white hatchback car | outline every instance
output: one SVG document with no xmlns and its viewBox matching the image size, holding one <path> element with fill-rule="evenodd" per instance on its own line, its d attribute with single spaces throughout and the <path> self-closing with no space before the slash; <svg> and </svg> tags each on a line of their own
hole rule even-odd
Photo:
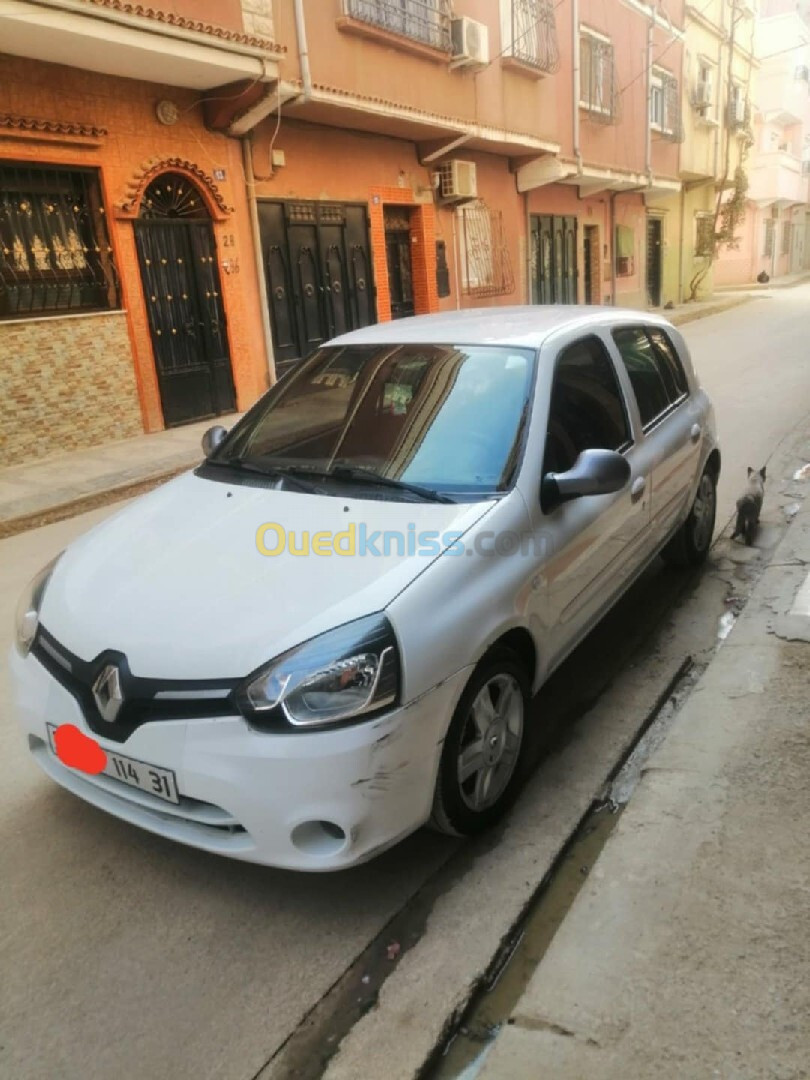
<svg viewBox="0 0 810 1080">
<path fill-rule="evenodd" d="M 321 348 L 269 391 L 231 431 L 208 431 L 203 465 L 139 499 L 78 540 L 38 576 L 20 603 L 12 664 L 19 716 L 36 762 L 55 780 L 96 807 L 164 836 L 231 857 L 302 870 L 335 870 L 367 859 L 427 822 L 461 836 L 486 828 L 502 814 L 520 785 L 531 696 L 656 555 L 697 564 L 711 546 L 720 461 L 710 401 L 698 385 L 682 336 L 662 318 L 622 310 L 534 307 L 461 312 L 381 324 L 342 337 Z"/>
</svg>

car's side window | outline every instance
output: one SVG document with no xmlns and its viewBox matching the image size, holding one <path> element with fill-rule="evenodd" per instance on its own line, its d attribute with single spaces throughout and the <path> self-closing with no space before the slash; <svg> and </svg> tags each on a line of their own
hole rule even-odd
<svg viewBox="0 0 810 1080">
<path fill-rule="evenodd" d="M 621 327 L 612 332 L 629 377 L 638 405 L 643 427 L 648 428 L 687 394 L 688 386 L 683 368 L 671 343 L 664 333 L 656 328 L 635 327 Z"/>
<path fill-rule="evenodd" d="M 543 472 L 563 472 L 569 469 L 583 450 L 596 448 L 621 451 L 631 444 L 631 438 L 624 402 L 613 364 L 599 337 L 589 336 L 565 348 L 557 359 L 551 398 Z"/>
<path fill-rule="evenodd" d="M 674 386 L 675 400 L 680 399 L 688 393 L 688 384 L 685 372 L 676 350 L 671 340 L 664 330 L 656 327 L 647 327 L 647 332 L 657 353 L 661 358 Z"/>
</svg>

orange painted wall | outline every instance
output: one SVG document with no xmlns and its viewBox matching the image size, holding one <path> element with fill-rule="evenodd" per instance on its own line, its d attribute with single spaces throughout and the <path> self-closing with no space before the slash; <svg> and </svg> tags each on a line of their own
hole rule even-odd
<svg viewBox="0 0 810 1080">
<path fill-rule="evenodd" d="M 164 425 L 136 255 L 132 222 L 118 217 L 115 205 L 126 199 L 130 183 L 150 159 L 176 157 L 190 162 L 212 178 L 214 170 L 225 169 L 225 180 L 215 182 L 231 212 L 214 225 L 238 407 L 244 409 L 268 386 L 267 361 L 263 351 L 259 292 L 255 275 L 245 184 L 239 142 L 205 131 L 196 95 L 191 92 L 4 56 L 4 111 L 19 116 L 107 128 L 94 147 L 70 135 L 54 142 L 55 137 L 3 130 L 0 134 L 0 159 L 98 167 L 100 171 L 110 230 L 122 286 L 122 303 L 127 309 L 145 430 L 154 432 Z M 175 102 L 181 110 L 181 120 L 169 127 L 159 124 L 154 115 L 155 104 L 165 97 Z M 239 273 L 227 274 L 221 269 L 224 258 L 238 259 Z M 223 248 L 224 237 L 233 237 L 233 245 Z"/>
<path fill-rule="evenodd" d="M 454 118 L 470 120 L 547 139 L 555 139 L 558 125 L 559 76 L 537 79 L 507 70 L 497 58 L 485 70 L 450 69 L 446 57 L 435 63 L 415 53 L 337 29 L 337 20 L 343 15 L 343 0 L 304 0 L 311 71 L 315 84 L 351 91 Z M 496 58 L 502 49 L 498 0 L 454 0 L 453 16 L 468 16 L 485 23 L 489 29 L 490 56 Z M 284 78 L 299 78 L 292 0 L 275 0 L 274 15 L 277 40 L 289 49 L 283 63 Z M 564 6 L 556 13 L 558 32 L 565 34 Z"/>
<path fill-rule="evenodd" d="M 526 302 L 526 244 L 523 199 L 518 193 L 506 157 L 467 152 L 464 158 L 476 162 L 479 195 L 490 208 L 502 212 L 515 284 L 514 290 L 506 295 L 481 299 L 459 294 L 459 278 L 453 232 L 454 209 L 433 204 L 430 170 L 419 164 L 414 144 L 401 140 L 283 119 L 274 147 L 285 151 L 286 165 L 270 180 L 257 179 L 257 198 L 290 199 L 318 199 L 367 203 L 370 212 L 379 318 L 388 317 L 384 241 L 381 228 L 381 213 L 375 214 L 386 202 L 412 204 L 417 208 L 417 220 L 411 227 L 418 237 L 414 245 L 414 271 L 426 273 L 427 304 L 416 311 Z M 445 241 L 451 280 L 451 296 L 439 300 L 435 292 L 435 240 Z M 270 143 L 275 125 L 266 120 L 255 133 L 254 160 L 257 177 L 267 175 Z M 421 206 L 425 211 L 424 223 L 418 216 Z M 424 249 L 424 259 L 419 258 L 420 244 Z"/>
</svg>

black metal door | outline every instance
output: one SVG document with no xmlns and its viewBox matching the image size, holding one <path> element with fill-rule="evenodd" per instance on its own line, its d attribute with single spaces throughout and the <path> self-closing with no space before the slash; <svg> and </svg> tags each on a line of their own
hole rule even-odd
<svg viewBox="0 0 810 1080">
<path fill-rule="evenodd" d="M 395 319 L 415 315 L 412 281 L 412 264 L 410 231 L 400 229 L 387 229 L 385 234 L 386 244 L 386 253 L 392 318 Z"/>
<path fill-rule="evenodd" d="M 646 277 L 648 302 L 653 308 L 661 305 L 662 297 L 662 219 L 654 217 L 647 217 Z"/>
<path fill-rule="evenodd" d="M 376 322 L 366 208 L 358 205 L 309 202 L 260 201 L 259 206 L 260 230 L 272 325 L 277 374 L 281 375 L 294 363 L 307 355 L 325 340 L 347 331 Z"/>
<path fill-rule="evenodd" d="M 208 221 L 140 220 L 135 222 L 136 243 L 166 426 L 172 426 L 232 411 L 235 401 L 216 254 L 212 227 Z"/>
<path fill-rule="evenodd" d="M 532 266 L 532 302 L 542 304 L 573 304 L 577 302 L 577 285 L 578 271 L 577 267 L 576 216 L 531 215 Z"/>
</svg>

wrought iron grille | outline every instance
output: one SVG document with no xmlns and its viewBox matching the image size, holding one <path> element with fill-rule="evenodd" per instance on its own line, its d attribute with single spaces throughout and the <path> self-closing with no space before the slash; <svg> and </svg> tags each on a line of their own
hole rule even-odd
<svg viewBox="0 0 810 1080">
<path fill-rule="evenodd" d="M 511 0 L 510 9 L 510 45 L 507 54 L 522 62 L 547 73 L 554 73 L 559 67 L 560 59 L 554 11 L 551 0 Z"/>
<path fill-rule="evenodd" d="M 479 297 L 507 295 L 514 291 L 515 285 L 508 245 L 501 211 L 491 211 L 483 201 L 478 200 L 461 208 L 462 285 L 464 294 Z"/>
<path fill-rule="evenodd" d="M 714 251 L 715 238 L 714 229 L 714 214 L 710 213 L 702 213 L 697 215 L 696 220 L 696 232 L 695 255 L 701 257 L 708 257 L 712 255 Z"/>
<path fill-rule="evenodd" d="M 667 74 L 662 74 L 661 79 L 663 98 L 663 108 L 664 122 L 660 134 L 662 138 L 672 142 L 682 142 L 684 137 L 684 130 L 682 120 L 680 87 L 677 77 Z"/>
<path fill-rule="evenodd" d="M 447 52 L 451 52 L 451 0 L 344 0 L 344 11 L 352 17 Z"/>
<path fill-rule="evenodd" d="M 583 33 L 580 38 L 580 107 L 587 111 L 590 120 L 610 125 L 617 122 L 620 98 L 617 91 L 615 67 L 614 49 L 613 44 Z"/>
<path fill-rule="evenodd" d="M 97 176 L 93 170 L 45 168 L 19 165 L 3 165 L 0 169 L 0 317 L 26 317 L 80 310 L 110 309 L 119 306 L 118 277 L 104 217 Z"/>
</svg>

